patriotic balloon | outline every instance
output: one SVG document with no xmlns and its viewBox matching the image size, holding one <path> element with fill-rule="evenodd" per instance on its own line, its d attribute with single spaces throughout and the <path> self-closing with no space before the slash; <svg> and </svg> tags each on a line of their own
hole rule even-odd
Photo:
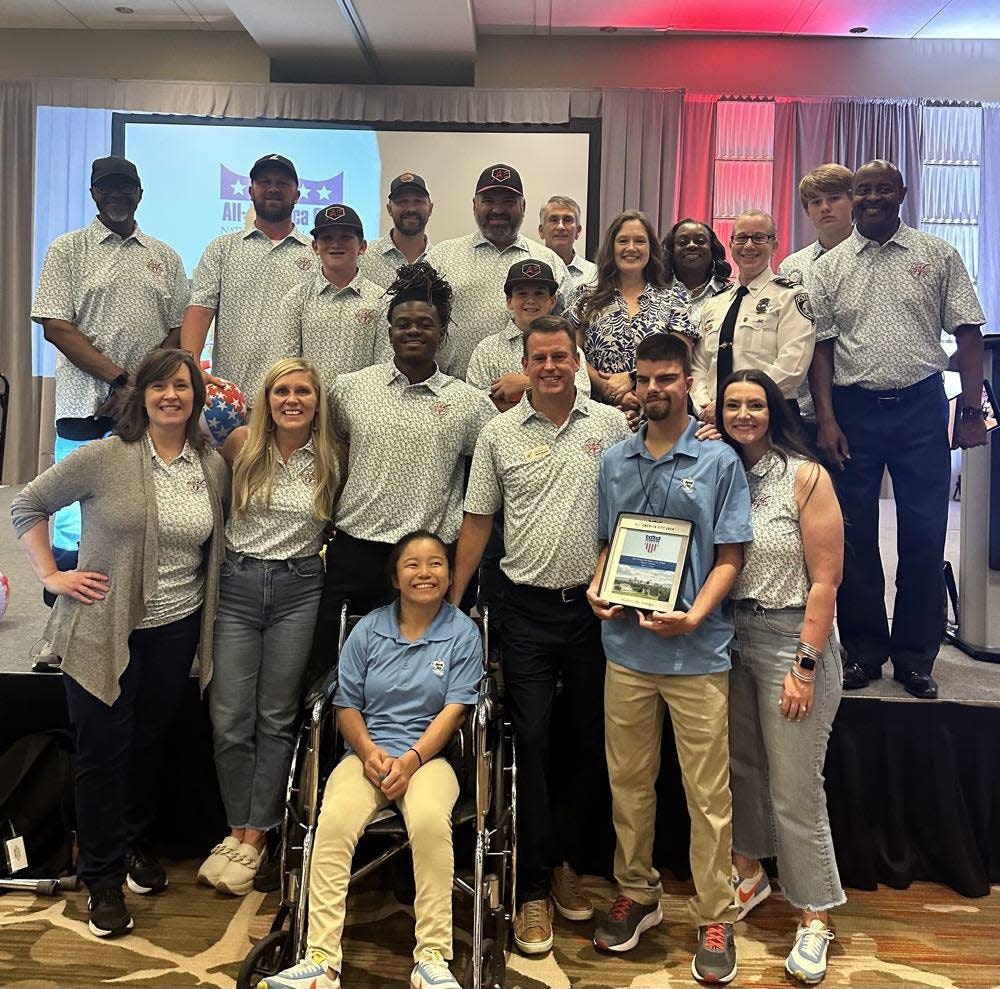
<svg viewBox="0 0 1000 989">
<path fill-rule="evenodd" d="M 6 575 L 0 572 L 0 620 L 4 617 L 10 598 L 10 585 L 9 580 Z"/>
<path fill-rule="evenodd" d="M 201 417 L 201 427 L 215 448 L 222 445 L 235 428 L 245 425 L 247 416 L 247 403 L 244 395 L 237 385 L 226 380 L 221 386 L 213 383 L 206 384 L 207 402 Z"/>
</svg>

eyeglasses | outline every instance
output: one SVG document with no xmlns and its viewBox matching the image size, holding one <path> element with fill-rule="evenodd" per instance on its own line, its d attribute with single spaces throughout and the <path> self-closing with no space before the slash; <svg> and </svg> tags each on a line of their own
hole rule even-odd
<svg viewBox="0 0 1000 989">
<path fill-rule="evenodd" d="M 741 233 L 732 235 L 731 242 L 738 245 L 744 245 L 750 240 L 757 245 L 762 245 L 773 239 L 775 235 L 762 233 L 756 233 L 750 234 Z"/>
</svg>

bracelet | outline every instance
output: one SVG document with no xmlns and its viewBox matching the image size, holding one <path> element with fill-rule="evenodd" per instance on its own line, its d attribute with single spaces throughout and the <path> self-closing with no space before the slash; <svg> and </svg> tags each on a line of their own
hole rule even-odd
<svg viewBox="0 0 1000 989">
<path fill-rule="evenodd" d="M 791 675 L 795 678 L 806 683 L 813 683 L 816 679 L 815 672 L 811 676 L 803 674 L 797 665 L 793 665 L 790 670 Z"/>
<path fill-rule="evenodd" d="M 804 641 L 800 640 L 797 647 L 797 651 L 802 653 L 809 657 L 818 661 L 822 659 L 822 652 Z"/>
<path fill-rule="evenodd" d="M 407 751 L 411 751 L 417 756 L 419 764 L 419 768 L 423 767 L 424 761 L 421 755 L 418 750 L 411 746 Z"/>
</svg>

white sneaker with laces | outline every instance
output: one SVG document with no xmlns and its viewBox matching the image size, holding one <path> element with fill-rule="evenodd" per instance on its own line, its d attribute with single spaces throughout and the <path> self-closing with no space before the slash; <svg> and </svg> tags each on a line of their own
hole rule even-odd
<svg viewBox="0 0 1000 989">
<path fill-rule="evenodd" d="M 762 866 L 758 863 L 758 869 L 755 875 L 746 879 L 741 879 L 734 871 L 735 902 L 737 909 L 737 921 L 744 919 L 754 908 L 768 898 L 771 894 L 771 887 L 767 875 Z"/>
<path fill-rule="evenodd" d="M 834 932 L 819 919 L 813 919 L 807 927 L 799 926 L 796 932 L 795 942 L 786 960 L 785 967 L 788 974 L 799 981 L 809 985 L 818 984 L 825 977 L 827 966 L 827 955 L 829 943 L 835 938 Z"/>
<path fill-rule="evenodd" d="M 258 989 L 342 989 L 339 975 L 331 979 L 327 973 L 327 956 L 317 949 L 310 949 L 302 961 L 274 976 L 267 977 L 258 983 Z"/>
<path fill-rule="evenodd" d="M 412 971 L 410 981 L 412 989 L 462 989 L 451 972 L 441 952 L 435 949 L 426 948 L 421 951 L 419 960 Z"/>
</svg>

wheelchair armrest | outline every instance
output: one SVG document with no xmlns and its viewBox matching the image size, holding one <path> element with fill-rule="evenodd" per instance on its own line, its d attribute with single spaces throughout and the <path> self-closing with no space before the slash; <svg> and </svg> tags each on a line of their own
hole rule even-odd
<svg viewBox="0 0 1000 989">
<path fill-rule="evenodd" d="M 337 689 L 339 678 L 339 669 L 335 666 L 316 679 L 306 692 L 304 704 L 306 710 L 310 710 L 319 702 L 332 698 Z"/>
</svg>

